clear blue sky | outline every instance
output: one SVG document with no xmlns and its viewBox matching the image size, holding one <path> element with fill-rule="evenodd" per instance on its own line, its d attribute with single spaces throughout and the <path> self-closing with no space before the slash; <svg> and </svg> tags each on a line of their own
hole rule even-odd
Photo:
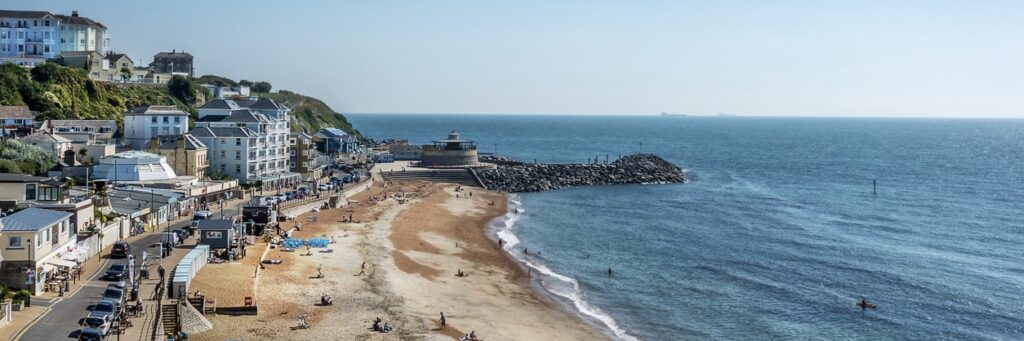
<svg viewBox="0 0 1024 341">
<path fill-rule="evenodd" d="M 195 54 L 197 73 L 269 81 L 278 89 L 288 89 L 322 98 L 339 112 L 478 113 L 656 114 L 662 112 L 697 114 L 868 116 L 951 116 L 1024 117 L 1024 1 L 544 1 L 519 0 L 497 1 L 235 1 L 7 0 L 1 7 L 69 13 L 74 9 L 109 26 L 113 48 L 148 63 L 156 51 L 179 49 Z"/>
</svg>

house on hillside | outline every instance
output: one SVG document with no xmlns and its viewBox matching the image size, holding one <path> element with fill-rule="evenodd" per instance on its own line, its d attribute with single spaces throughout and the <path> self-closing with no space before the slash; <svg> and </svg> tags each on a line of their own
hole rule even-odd
<svg viewBox="0 0 1024 341">
<path fill-rule="evenodd" d="M 61 32 L 58 17 L 49 12 L 39 11 L 0 10 L 0 63 L 11 63 L 26 67 L 32 67 L 55 57 L 61 50 L 58 40 Z"/>
<path fill-rule="evenodd" d="M 193 57 L 192 55 L 183 51 L 172 50 L 171 52 L 161 52 L 154 55 L 153 62 L 150 63 L 150 69 L 154 74 L 161 75 L 166 78 L 165 83 L 171 76 L 176 75 L 194 76 Z"/>
<path fill-rule="evenodd" d="M 19 140 L 38 147 L 45 151 L 54 153 L 58 157 L 63 157 L 66 151 L 71 151 L 73 147 L 72 145 L 72 141 L 59 135 L 44 131 L 40 131 L 29 135 Z"/>
<path fill-rule="evenodd" d="M 145 149 L 153 137 L 164 135 L 179 135 L 185 133 L 188 129 L 188 114 L 173 106 L 147 105 L 134 108 L 124 114 L 124 139 L 123 143 L 137 150 Z"/>
<path fill-rule="evenodd" d="M 18 137 L 25 136 L 32 133 L 34 125 L 34 118 L 35 114 L 29 110 L 28 106 L 0 106 L 0 136 L 9 137 Z"/>
</svg>

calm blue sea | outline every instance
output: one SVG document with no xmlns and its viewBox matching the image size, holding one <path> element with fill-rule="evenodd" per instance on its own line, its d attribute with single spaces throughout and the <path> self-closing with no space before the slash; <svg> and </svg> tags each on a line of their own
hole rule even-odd
<svg viewBox="0 0 1024 341">
<path fill-rule="evenodd" d="M 637 152 L 642 142 L 644 151 L 659 154 L 687 170 L 694 181 L 687 184 L 579 188 L 515 196 L 525 213 L 496 227 L 500 233 L 518 238 L 515 255 L 524 247 L 541 254 L 528 259 L 543 286 L 595 323 L 609 328 L 622 339 L 661 340 L 692 339 L 1019 339 L 1024 339 L 1024 120 L 663 117 L 422 115 L 350 115 L 353 122 L 367 137 L 401 137 L 424 143 L 457 128 L 466 138 L 479 140 L 480 150 L 532 161 L 573 162 Z M 854 305 L 862 295 L 878 304 L 878 310 L 862 311 Z M 878 181 L 878 195 L 872 195 L 872 178 Z"/>
</svg>

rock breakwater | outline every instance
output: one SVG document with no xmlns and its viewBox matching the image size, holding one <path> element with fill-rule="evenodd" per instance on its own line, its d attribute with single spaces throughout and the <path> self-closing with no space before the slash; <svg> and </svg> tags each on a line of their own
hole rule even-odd
<svg viewBox="0 0 1024 341">
<path fill-rule="evenodd" d="M 651 154 L 635 154 L 622 157 L 610 163 L 574 164 L 538 164 L 519 162 L 507 159 L 496 160 L 497 167 L 493 169 L 479 169 L 473 170 L 483 186 L 490 190 L 513 192 L 533 192 L 558 189 L 575 186 L 596 185 L 675 183 L 685 183 L 687 179 L 682 169 L 658 156 Z"/>
</svg>

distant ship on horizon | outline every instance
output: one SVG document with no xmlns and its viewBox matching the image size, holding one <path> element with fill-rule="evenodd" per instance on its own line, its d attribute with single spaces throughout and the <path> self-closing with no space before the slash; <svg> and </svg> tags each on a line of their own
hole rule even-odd
<svg viewBox="0 0 1024 341">
<path fill-rule="evenodd" d="M 678 114 L 672 113 L 662 112 L 660 116 L 679 116 L 684 117 L 688 115 L 686 114 Z"/>
</svg>

